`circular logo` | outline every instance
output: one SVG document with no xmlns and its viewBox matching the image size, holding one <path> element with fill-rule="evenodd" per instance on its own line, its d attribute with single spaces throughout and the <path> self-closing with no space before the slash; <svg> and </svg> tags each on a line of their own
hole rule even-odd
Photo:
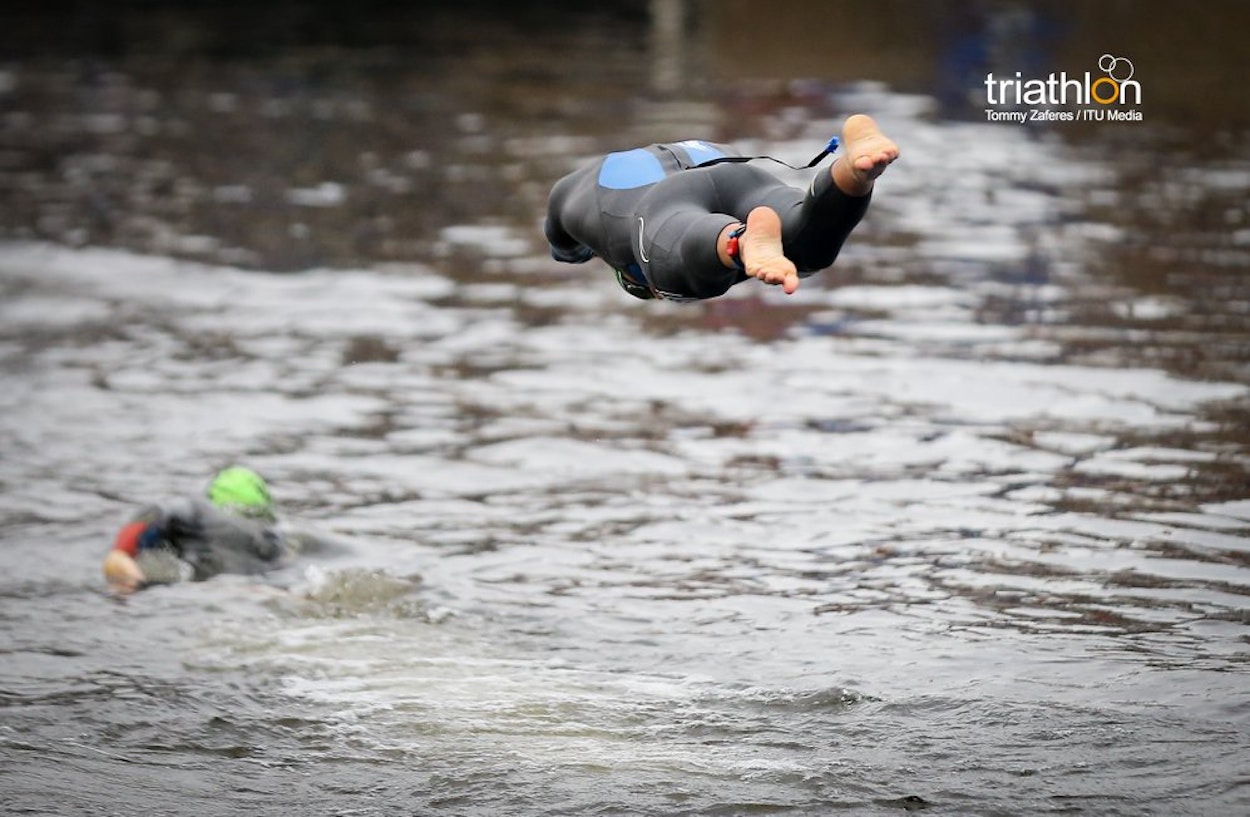
<svg viewBox="0 0 1250 817">
<path fill-rule="evenodd" d="M 1115 80 L 1109 77 L 1102 77 L 1092 83 L 1090 90 L 1090 94 L 1092 99 L 1099 104 L 1106 105 L 1119 99 L 1119 86 Z M 1104 96 L 1099 93 L 1099 88 L 1104 85 L 1108 85 L 1111 89 L 1110 93 Z"/>
<path fill-rule="evenodd" d="M 1114 82 L 1121 83 L 1128 81 L 1134 75 L 1134 67 L 1131 61 L 1125 57 L 1119 57 L 1109 54 L 1103 54 L 1099 60 L 1099 68 L 1105 72 Z"/>
</svg>

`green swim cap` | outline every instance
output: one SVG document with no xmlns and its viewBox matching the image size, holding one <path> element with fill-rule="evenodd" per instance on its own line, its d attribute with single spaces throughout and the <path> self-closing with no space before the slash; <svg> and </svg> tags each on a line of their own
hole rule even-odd
<svg viewBox="0 0 1250 817">
<path fill-rule="evenodd" d="M 212 481 L 208 489 L 208 498 L 217 507 L 247 516 L 273 517 L 273 505 L 266 482 L 256 472 L 244 467 L 234 466 L 222 470 Z"/>
</svg>

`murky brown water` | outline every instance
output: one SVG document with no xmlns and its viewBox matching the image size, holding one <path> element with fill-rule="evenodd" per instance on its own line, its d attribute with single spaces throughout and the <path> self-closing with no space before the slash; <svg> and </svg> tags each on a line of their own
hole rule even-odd
<svg viewBox="0 0 1250 817">
<path fill-rule="evenodd" d="M 1199 22 L 1173 32 L 1170 57 L 1150 48 L 1168 15 L 1151 3 L 1118 29 L 1101 8 L 1015 4 L 937 19 L 927 4 L 885 3 L 865 42 L 821 54 L 807 38 L 847 10 L 805 3 L 778 10 L 774 37 L 794 47 L 743 52 L 746 4 L 726 3 L 675 31 L 661 24 L 681 3 L 500 11 L 473 2 L 423 18 L 305 12 L 286 28 L 256 16 L 244 38 L 170 10 L 76 18 L 71 43 L 34 48 L 47 16 L 9 16 L 10 59 L 0 66 L 0 542 L 8 567 L 0 581 L 0 792 L 9 813 L 287 814 L 893 814 L 1237 814 L 1250 806 L 1247 598 L 1250 594 L 1250 163 L 1242 108 L 1219 93 L 1237 55 L 1198 48 L 1236 28 Z M 791 297 L 745 286 L 721 301 L 682 307 L 629 300 L 602 271 L 548 261 L 538 227 L 550 182 L 596 152 L 660 138 L 706 135 L 804 162 L 848 111 L 873 112 L 905 149 L 837 267 Z M 212 469 L 240 458 L 267 474 L 292 523 L 338 542 L 274 576 L 154 589 L 121 605 L 105 596 L 97 566 L 116 526 L 137 502 L 198 489 Z M 1148 95 L 1145 122 L 1041 128 L 986 122 L 966 97 L 979 65 L 1083 66 L 1086 47 L 1134 54 Z"/>
</svg>

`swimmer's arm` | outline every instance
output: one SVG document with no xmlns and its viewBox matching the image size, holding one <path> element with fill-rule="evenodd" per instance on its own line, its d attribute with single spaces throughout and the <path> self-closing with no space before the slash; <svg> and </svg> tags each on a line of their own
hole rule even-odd
<svg viewBox="0 0 1250 817">
<path fill-rule="evenodd" d="M 595 256 L 592 249 L 572 235 L 564 217 L 570 193 L 575 183 L 572 177 L 567 177 L 556 184 L 549 198 L 547 216 L 544 225 L 544 233 L 550 248 L 551 254 L 555 260 L 566 263 L 583 263 Z"/>
</svg>

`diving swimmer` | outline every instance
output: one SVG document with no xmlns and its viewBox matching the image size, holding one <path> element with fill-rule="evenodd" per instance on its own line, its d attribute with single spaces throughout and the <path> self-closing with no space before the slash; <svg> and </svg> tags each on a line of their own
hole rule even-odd
<svg viewBox="0 0 1250 817">
<path fill-rule="evenodd" d="M 609 154 L 557 181 L 549 198 L 545 232 L 553 257 L 560 262 L 583 263 L 598 255 L 615 270 L 618 283 L 635 298 L 685 301 L 712 298 L 723 294 L 732 286 L 752 278 L 794 294 L 801 280 L 832 265 L 847 237 L 865 214 L 876 179 L 900 155 L 897 145 L 882 133 L 873 118 L 857 113 L 844 122 L 839 142 L 842 152 L 828 169 L 801 172 L 766 157 L 742 157 L 725 146 L 696 139 Z"/>
</svg>

